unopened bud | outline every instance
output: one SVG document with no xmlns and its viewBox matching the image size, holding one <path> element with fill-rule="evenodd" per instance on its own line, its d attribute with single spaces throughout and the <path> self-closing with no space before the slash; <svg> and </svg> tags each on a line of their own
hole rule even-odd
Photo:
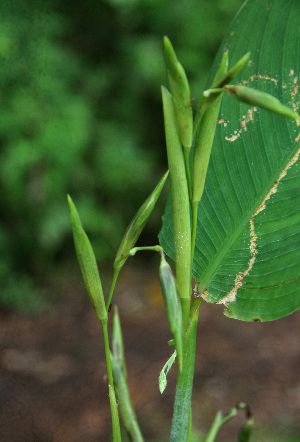
<svg viewBox="0 0 300 442">
<path fill-rule="evenodd" d="M 231 86 L 224 86 L 225 91 L 233 96 L 240 101 L 251 105 L 260 107 L 280 115 L 288 117 L 296 120 L 300 120 L 300 117 L 290 108 L 281 103 L 278 99 L 271 95 L 265 92 L 243 86 L 235 85 Z"/>
<path fill-rule="evenodd" d="M 163 40 L 164 46 L 164 55 L 170 87 L 170 89 L 174 105 L 177 126 L 181 142 L 184 148 L 188 149 L 192 146 L 193 130 L 193 115 L 190 94 L 190 90 L 186 74 L 183 67 L 178 60 L 173 47 L 169 39 L 165 36 Z"/>
<path fill-rule="evenodd" d="M 124 265 L 127 258 L 130 250 L 134 247 L 148 219 L 151 214 L 160 195 L 165 183 L 168 176 L 169 172 L 167 171 L 157 185 L 153 191 L 140 208 L 130 223 L 124 235 L 118 250 L 115 258 L 114 265 L 115 269 L 120 269 Z"/>
<path fill-rule="evenodd" d="M 227 84 L 231 82 L 249 60 L 251 54 L 252 53 L 248 52 L 238 60 L 238 62 L 229 70 L 223 76 L 215 77 L 214 81 L 212 85 L 212 88 L 220 88 Z"/>
<path fill-rule="evenodd" d="M 100 278 L 94 253 L 90 242 L 82 226 L 78 212 L 70 196 L 68 194 L 68 201 L 70 212 L 70 218 L 76 253 L 86 289 L 88 293 L 93 306 L 100 321 L 107 320 L 107 315 L 101 281 Z"/>
</svg>

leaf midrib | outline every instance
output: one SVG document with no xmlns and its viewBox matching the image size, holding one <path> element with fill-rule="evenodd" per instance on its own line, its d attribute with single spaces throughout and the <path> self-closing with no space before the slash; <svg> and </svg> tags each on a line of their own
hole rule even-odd
<svg viewBox="0 0 300 442">
<path fill-rule="evenodd" d="M 296 144 L 295 147 L 283 166 L 284 167 L 278 167 L 272 176 L 268 181 L 268 185 L 266 191 L 260 193 L 259 197 L 257 197 L 251 207 L 242 219 L 238 226 L 233 232 L 232 234 L 228 236 L 216 257 L 212 262 L 212 264 L 208 266 L 205 272 L 201 282 L 200 281 L 198 289 L 200 293 L 205 289 L 210 281 L 214 276 L 217 270 L 232 247 L 245 228 L 246 224 L 249 223 L 251 218 L 255 212 L 274 185 L 280 174 L 287 166 L 296 153 L 299 148 L 299 144 Z M 266 210 L 269 202 L 271 201 L 266 201 L 266 208 L 263 210 Z M 250 243 L 250 225 L 249 227 L 249 245 Z M 249 261 L 251 257 L 249 246 Z M 270 200 L 272 199 L 274 195 L 270 196 Z M 283 183 L 281 182 L 277 185 L 279 186 Z M 242 267 L 239 271 L 243 271 Z M 292 167 L 298 163 L 296 162 Z M 282 180 L 284 181 L 285 176 Z M 225 292 L 224 296 L 227 294 Z M 255 215 L 254 221 L 256 217 Z M 239 272 L 235 273 L 238 274 Z M 255 226 L 255 220 L 254 223 Z"/>
</svg>

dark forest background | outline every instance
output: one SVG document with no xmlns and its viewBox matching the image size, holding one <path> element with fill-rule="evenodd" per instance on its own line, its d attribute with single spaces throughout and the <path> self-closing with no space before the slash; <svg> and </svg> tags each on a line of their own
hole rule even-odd
<svg viewBox="0 0 300 442">
<path fill-rule="evenodd" d="M 127 224 L 167 168 L 165 152 L 160 87 L 166 80 L 162 51 L 162 36 L 166 34 L 170 37 L 190 79 L 193 98 L 198 101 L 215 54 L 230 22 L 242 4 L 242 0 L 95 0 L 64 2 L 57 0 L 15 0 L 0 2 L 0 99 L 1 103 L 0 128 L 0 307 L 8 311 L 39 312 L 49 307 L 54 298 L 49 288 L 49 279 L 67 278 L 71 264 L 75 264 L 66 197 L 67 192 L 72 195 L 102 268 L 110 265 Z M 144 233 L 141 243 L 155 243 L 166 197 L 166 191 Z"/>
</svg>

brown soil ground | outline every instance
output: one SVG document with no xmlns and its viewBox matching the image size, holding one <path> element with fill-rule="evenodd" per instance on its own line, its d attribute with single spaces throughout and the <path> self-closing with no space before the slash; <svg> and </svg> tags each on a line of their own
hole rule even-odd
<svg viewBox="0 0 300 442">
<path fill-rule="evenodd" d="M 0 313 L 0 442 L 94 442 L 110 440 L 110 415 L 101 329 L 89 302 L 82 294 L 81 280 L 63 284 L 56 308 L 42 317 L 34 318 L 5 313 Z M 199 319 L 196 367 L 193 401 L 193 423 L 196 428 L 207 431 L 216 412 L 220 407 L 226 414 L 233 405 L 243 401 L 249 404 L 254 415 L 258 428 L 272 428 L 272 432 L 260 430 L 253 436 L 253 441 L 300 441 L 300 341 L 299 337 L 300 319 L 299 313 L 271 323 L 244 323 L 223 317 L 222 308 L 204 303 Z M 167 389 L 162 396 L 158 389 L 158 374 L 172 352 L 166 341 L 171 338 L 163 309 L 158 279 L 151 272 L 128 272 L 125 279 L 121 274 L 114 303 L 118 305 L 123 329 L 131 394 L 146 440 L 167 441 L 171 421 L 176 368 L 169 373 Z M 238 430 L 244 419 L 242 411 L 238 416 L 228 423 L 217 438 L 218 442 L 235 440 Z"/>
</svg>

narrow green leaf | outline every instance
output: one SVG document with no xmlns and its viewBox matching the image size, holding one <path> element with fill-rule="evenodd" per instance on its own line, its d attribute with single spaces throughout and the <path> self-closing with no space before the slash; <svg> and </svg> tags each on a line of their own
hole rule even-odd
<svg viewBox="0 0 300 442">
<path fill-rule="evenodd" d="M 70 218 L 76 253 L 86 289 L 88 293 L 93 306 L 100 321 L 107 319 L 107 314 L 105 306 L 103 291 L 95 257 L 91 244 L 83 228 L 76 208 L 70 196 L 68 194 L 68 201 L 70 212 Z"/>
</svg>

